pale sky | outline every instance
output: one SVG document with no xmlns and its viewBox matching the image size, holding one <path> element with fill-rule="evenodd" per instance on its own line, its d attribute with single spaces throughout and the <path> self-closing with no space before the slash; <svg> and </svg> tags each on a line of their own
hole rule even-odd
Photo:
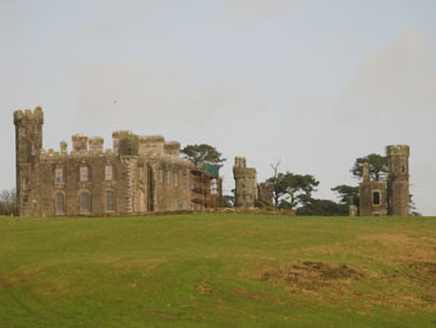
<svg viewBox="0 0 436 328">
<path fill-rule="evenodd" d="M 436 0 L 345 0 L 341 1 L 307 0 L 66 0 L 0 0 L 0 88 L 1 100 L 0 119 L 2 160 L 0 164 L 0 190 L 15 186 L 15 163 L 13 111 L 41 105 L 45 113 L 44 147 L 58 149 L 60 140 L 67 140 L 71 149 L 71 135 L 78 133 L 105 137 L 105 148 L 111 148 L 111 132 L 116 129 L 129 129 L 140 135 L 164 135 L 168 141 L 179 140 L 183 145 L 205 143 L 215 146 L 228 159 L 222 173 L 227 194 L 234 186 L 232 167 L 235 156 L 246 156 L 248 165 L 257 169 L 259 180 L 263 181 L 273 173 L 270 164 L 281 160 L 280 170 L 313 175 L 321 182 L 315 197 L 336 200 L 330 188 L 340 184 L 358 184 L 349 173 L 355 159 L 375 152 L 383 154 L 386 144 L 407 144 L 411 146 L 410 164 L 412 189 L 419 212 L 429 216 L 436 214 Z"/>
</svg>

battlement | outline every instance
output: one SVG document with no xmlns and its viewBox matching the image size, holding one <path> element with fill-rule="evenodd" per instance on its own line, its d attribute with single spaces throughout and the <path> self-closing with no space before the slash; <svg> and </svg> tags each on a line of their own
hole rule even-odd
<svg viewBox="0 0 436 328">
<path fill-rule="evenodd" d="M 233 169 L 234 177 L 235 179 L 244 178 L 249 178 L 256 179 L 256 177 L 257 173 L 255 168 L 236 167 L 236 165 Z"/>
<path fill-rule="evenodd" d="M 89 141 L 89 152 L 98 153 L 104 152 L 103 151 L 104 139 L 100 137 L 91 137 L 93 138 L 89 138 L 88 143 Z"/>
<path fill-rule="evenodd" d="M 34 122 L 38 123 L 39 124 L 43 124 L 44 122 L 44 114 L 41 107 L 37 106 L 34 111 L 27 109 L 23 111 L 24 110 L 19 110 L 15 111 L 13 115 L 14 117 L 14 125 L 18 125 L 23 123 Z"/>
<path fill-rule="evenodd" d="M 404 156 L 409 157 L 410 155 L 410 147 L 407 145 L 392 145 L 386 147 L 386 152 L 387 156 Z"/>
<path fill-rule="evenodd" d="M 113 151 L 109 149 L 104 152 L 91 152 L 76 151 L 74 150 L 69 153 L 61 149 L 61 153 L 52 149 L 45 150 L 43 148 L 39 153 L 41 161 L 48 160 L 66 160 L 72 158 L 84 158 L 107 157 L 111 157 L 115 155 Z"/>
<path fill-rule="evenodd" d="M 244 157 L 235 157 L 235 167 L 246 168 L 246 158 Z"/>
<path fill-rule="evenodd" d="M 180 150 L 181 146 L 179 142 L 168 142 L 164 144 L 164 150 L 166 154 L 173 156 L 179 157 L 180 155 Z"/>
</svg>

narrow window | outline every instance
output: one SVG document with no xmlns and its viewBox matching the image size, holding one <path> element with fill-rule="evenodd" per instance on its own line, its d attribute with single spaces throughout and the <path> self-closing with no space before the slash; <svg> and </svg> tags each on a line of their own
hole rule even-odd
<svg viewBox="0 0 436 328">
<path fill-rule="evenodd" d="M 55 173 L 55 179 L 56 183 L 63 183 L 64 181 L 63 172 L 63 168 L 56 168 Z"/>
<path fill-rule="evenodd" d="M 188 177 L 186 171 L 183 175 L 183 188 L 186 190 L 188 187 Z"/>
<path fill-rule="evenodd" d="M 173 172 L 173 183 L 176 188 L 178 185 L 178 173 L 175 169 Z"/>
<path fill-rule="evenodd" d="M 65 201 L 64 196 L 62 193 L 57 193 L 55 197 L 55 213 L 58 214 L 64 214 L 65 211 L 64 208 Z"/>
<path fill-rule="evenodd" d="M 178 200 L 175 200 L 175 205 L 174 210 L 177 211 L 178 211 Z"/>
<path fill-rule="evenodd" d="M 211 195 L 217 195 L 218 193 L 218 186 L 217 179 L 212 179 L 211 182 Z"/>
<path fill-rule="evenodd" d="M 165 173 L 165 184 L 169 184 L 170 182 L 170 172 L 168 168 Z"/>
<path fill-rule="evenodd" d="M 87 182 L 89 177 L 89 171 L 88 167 L 80 167 L 80 181 L 83 182 Z"/>
<path fill-rule="evenodd" d="M 159 168 L 158 173 L 159 183 L 163 184 L 163 172 L 162 168 Z"/>
<path fill-rule="evenodd" d="M 373 205 L 380 205 L 380 192 L 373 192 Z"/>
<path fill-rule="evenodd" d="M 141 183 L 143 180 L 143 169 L 142 167 L 138 167 L 138 179 Z"/>
<path fill-rule="evenodd" d="M 406 169 L 405 165 L 402 165 L 402 173 L 405 173 L 406 171 Z"/>
<path fill-rule="evenodd" d="M 88 192 L 82 192 L 80 195 L 80 213 L 89 213 L 90 211 L 90 196 Z"/>
<path fill-rule="evenodd" d="M 105 168 L 105 179 L 106 181 L 110 181 L 113 180 L 113 166 L 111 165 L 107 165 Z"/>
<path fill-rule="evenodd" d="M 114 191 L 107 191 L 106 196 L 106 212 L 111 212 L 115 211 L 115 196 Z"/>
</svg>

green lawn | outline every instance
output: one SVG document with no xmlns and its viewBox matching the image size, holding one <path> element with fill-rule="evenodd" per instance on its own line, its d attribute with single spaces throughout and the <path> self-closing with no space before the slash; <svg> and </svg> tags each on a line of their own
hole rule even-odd
<svg viewBox="0 0 436 328">
<path fill-rule="evenodd" d="M 129 218 L 18 218 L 0 217 L 0 327 L 10 328 L 37 327 L 416 327 L 436 327 L 436 218 L 332 218 L 221 214 L 196 214 Z"/>
</svg>

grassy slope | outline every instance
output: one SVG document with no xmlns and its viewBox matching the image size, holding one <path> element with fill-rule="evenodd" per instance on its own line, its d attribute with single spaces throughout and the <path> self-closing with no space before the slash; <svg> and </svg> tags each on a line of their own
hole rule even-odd
<svg viewBox="0 0 436 328">
<path fill-rule="evenodd" d="M 257 327 L 436 327 L 436 218 L 304 218 L 256 215 L 208 214 L 115 219 L 71 218 L 24 219 L 0 218 L 0 327 Z"/>
</svg>

